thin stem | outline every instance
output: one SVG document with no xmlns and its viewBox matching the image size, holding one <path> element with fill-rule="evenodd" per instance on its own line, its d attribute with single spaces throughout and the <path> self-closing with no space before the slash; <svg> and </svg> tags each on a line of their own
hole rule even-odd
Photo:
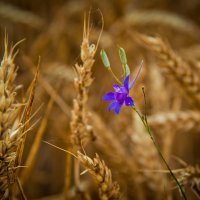
<svg viewBox="0 0 200 200">
<path fill-rule="evenodd" d="M 108 70 L 117 82 L 119 85 L 122 85 L 121 81 L 118 79 L 114 73 L 111 68 L 108 68 Z"/>
<path fill-rule="evenodd" d="M 19 178 L 17 178 L 17 184 L 19 189 L 21 193 L 21 195 L 23 199 L 23 200 L 27 200 L 27 198 L 25 194 L 21 184 Z"/>
<path fill-rule="evenodd" d="M 66 157 L 66 164 L 65 179 L 64 194 L 64 200 L 68 200 L 69 198 L 68 196 L 71 184 L 71 178 L 72 162 L 72 158 L 70 154 L 67 154 Z M 71 151 L 71 148 L 70 149 Z"/>
<path fill-rule="evenodd" d="M 184 199 L 184 200 L 188 200 L 187 199 L 186 195 L 181 185 L 177 179 L 173 172 L 170 168 L 167 162 L 163 156 L 161 152 L 160 148 L 155 139 L 148 123 L 147 118 L 142 116 L 138 110 L 137 110 L 135 106 L 130 107 L 137 113 L 141 120 L 151 139 L 154 144 L 159 155 L 166 166 L 170 173 L 170 174 L 176 183 L 179 188 Z"/>
<path fill-rule="evenodd" d="M 74 178 L 76 190 L 78 190 L 79 192 L 80 186 L 80 161 L 76 159 L 74 162 L 75 162 L 74 165 Z"/>
</svg>

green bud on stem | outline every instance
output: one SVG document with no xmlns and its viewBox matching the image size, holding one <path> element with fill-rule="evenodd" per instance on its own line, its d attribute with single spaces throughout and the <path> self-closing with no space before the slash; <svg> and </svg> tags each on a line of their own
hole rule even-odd
<svg viewBox="0 0 200 200">
<path fill-rule="evenodd" d="M 119 48 L 119 53 L 120 59 L 123 65 L 125 66 L 127 64 L 127 60 L 125 50 L 123 48 Z"/>
<path fill-rule="evenodd" d="M 125 66 L 125 73 L 126 77 L 128 75 L 130 75 L 130 69 L 127 63 Z"/>
<path fill-rule="evenodd" d="M 103 63 L 106 68 L 110 68 L 110 63 L 108 58 L 106 52 L 102 49 L 100 53 L 101 57 Z"/>
</svg>

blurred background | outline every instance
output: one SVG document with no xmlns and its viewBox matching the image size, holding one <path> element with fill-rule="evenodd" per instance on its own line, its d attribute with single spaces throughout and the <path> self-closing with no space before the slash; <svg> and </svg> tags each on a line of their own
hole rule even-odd
<svg viewBox="0 0 200 200">
<path fill-rule="evenodd" d="M 200 122 L 199 107 L 191 101 L 188 94 L 180 84 L 176 76 L 165 71 L 165 65 L 169 58 L 160 58 L 156 49 L 152 49 L 150 44 L 146 45 L 141 35 L 155 36 L 161 38 L 168 48 L 178 56 L 177 60 L 183 59 L 191 72 L 199 78 L 200 66 L 200 0 L 150 0 L 109 0 L 94 1 L 84 0 L 50 0 L 46 1 L 32 0 L 0 0 L 0 52 L 3 57 L 4 48 L 3 44 L 5 31 L 8 35 L 9 43 L 13 44 L 25 38 L 23 42 L 18 46 L 19 52 L 15 59 L 18 69 L 17 84 L 23 84 L 22 89 L 18 93 L 19 100 L 25 94 L 33 78 L 33 71 L 40 60 L 40 73 L 43 79 L 38 81 L 34 105 L 32 124 L 40 119 L 28 134 L 24 156 L 24 164 L 27 158 L 35 136 L 46 109 L 52 90 L 56 91 L 62 101 L 54 102 L 52 110 L 48 117 L 48 124 L 43 139 L 65 149 L 70 148 L 70 125 L 72 104 L 76 94 L 74 89 L 73 80 L 76 75 L 73 65 L 80 60 L 80 47 L 82 40 L 84 16 L 91 8 L 91 30 L 90 35 L 91 43 L 96 43 L 102 27 L 102 18 L 100 12 L 103 14 L 104 26 L 98 50 L 95 57 L 96 61 L 93 68 L 94 81 L 89 91 L 88 107 L 91 117 L 91 123 L 94 127 L 95 140 L 85 147 L 86 152 L 92 157 L 97 152 L 112 171 L 113 177 L 120 185 L 122 196 L 126 199 L 137 199 L 132 186 L 132 177 L 130 173 L 134 173 L 135 179 L 144 194 L 144 199 L 181 199 L 178 190 L 170 177 L 165 172 L 161 172 L 162 166 L 154 147 L 143 129 L 140 121 L 130 109 L 123 108 L 119 116 L 107 111 L 108 104 L 102 101 L 102 95 L 112 90 L 113 79 L 103 66 L 99 54 L 101 48 L 105 48 L 111 63 L 111 67 L 118 77 L 122 78 L 122 70 L 118 53 L 118 48 L 123 47 L 127 53 L 127 57 L 133 79 L 142 59 L 145 63 L 137 83 L 131 92 L 131 94 L 142 113 L 146 112 L 157 139 L 172 169 L 178 169 L 190 166 L 198 168 L 197 172 L 185 182 L 188 199 L 198 199 L 200 192 L 199 182 L 200 175 L 199 168 Z M 42 143 L 30 176 L 24 187 L 28 199 L 63 199 L 63 191 L 65 190 L 66 154 L 46 144 Z M 91 199 L 98 199 L 97 190 L 90 176 L 86 174 L 81 177 L 82 190 L 87 192 L 91 195 Z M 73 177 L 67 199 L 85 199 L 81 195 L 74 192 Z M 142 91 L 144 85 L 147 102 L 146 110 Z M 126 157 L 120 157 L 120 151 L 126 152 Z M 131 164 L 138 167 L 132 169 Z M 125 169 L 126 162 L 130 163 Z M 199 95 L 198 91 L 193 95 Z M 193 182 L 197 189 L 193 188 Z M 195 86 L 199 89 L 200 85 Z"/>
</svg>

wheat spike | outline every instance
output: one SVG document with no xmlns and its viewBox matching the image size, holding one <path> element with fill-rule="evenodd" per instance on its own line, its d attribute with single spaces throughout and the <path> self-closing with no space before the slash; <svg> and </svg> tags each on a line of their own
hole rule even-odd
<svg viewBox="0 0 200 200">
<path fill-rule="evenodd" d="M 117 183 L 113 183 L 112 179 L 112 175 L 110 170 L 106 165 L 100 158 L 97 153 L 96 156 L 94 159 L 92 159 L 78 151 L 77 154 L 78 159 L 81 163 L 95 179 L 98 185 L 99 191 L 99 196 L 101 200 L 115 200 L 120 199 L 119 185 Z"/>
<path fill-rule="evenodd" d="M 82 147 L 82 143 L 86 141 L 91 140 L 94 138 L 93 134 L 93 130 L 92 126 L 88 122 L 88 118 L 89 118 L 86 106 L 87 106 L 88 95 L 88 91 L 91 84 L 93 80 L 92 75 L 92 67 L 95 61 L 94 56 L 96 52 L 98 46 L 99 40 L 98 40 L 96 45 L 94 44 L 90 44 L 90 12 L 87 19 L 85 14 L 84 18 L 83 37 L 81 48 L 81 53 L 80 53 L 82 64 L 75 63 L 75 69 L 78 76 L 74 79 L 74 83 L 77 95 L 73 102 L 72 118 L 70 123 L 71 133 L 72 133 L 71 137 L 72 143 L 74 148 L 79 149 Z M 80 163 L 76 159 L 74 167 L 74 172 L 75 184 L 77 190 L 80 185 L 80 178 L 79 174 L 80 168 Z M 66 190 L 69 185 L 68 181 L 65 181 L 68 186 L 66 186 Z M 100 40 L 101 32 L 99 38 Z"/>
<path fill-rule="evenodd" d="M 0 195 L 1 199 L 7 199 L 12 197 L 14 183 L 16 182 L 16 178 L 15 174 L 16 168 L 15 162 L 17 149 L 20 142 L 20 138 L 23 134 L 21 131 L 22 127 L 20 121 L 20 110 L 23 104 L 17 104 L 15 98 L 16 94 L 14 82 L 16 75 L 16 67 L 14 63 L 14 59 L 15 55 L 13 51 L 14 51 L 15 45 L 9 52 L 8 47 L 8 41 L 6 36 L 5 41 L 5 51 L 3 59 L 1 62 L 0 71 L 0 161 Z"/>
<path fill-rule="evenodd" d="M 86 104 L 88 97 L 88 90 L 93 80 L 92 75 L 92 67 L 94 63 L 94 56 L 96 52 L 98 44 L 98 41 L 96 47 L 94 44 L 90 44 L 89 40 L 90 30 L 90 15 L 89 13 L 88 21 L 86 21 L 86 15 L 84 21 L 83 40 L 81 46 L 81 58 L 82 64 L 75 63 L 75 69 L 77 73 L 77 78 L 74 79 L 74 83 L 77 94 L 77 96 L 73 103 L 73 107 L 71 124 L 72 138 L 73 144 L 80 146 L 81 143 L 83 139 L 87 137 L 91 138 L 92 134 L 92 128 L 88 123 L 88 115 L 86 110 Z"/>
<path fill-rule="evenodd" d="M 197 111 L 188 110 L 188 111 L 167 112 L 163 113 L 159 113 L 149 116 L 148 119 L 149 124 L 154 128 L 157 128 L 162 129 L 167 126 L 173 127 L 177 130 L 176 131 L 183 133 L 189 132 L 192 130 L 196 130 L 196 131 L 200 130 L 199 122 L 200 120 L 200 113 Z"/>
<path fill-rule="evenodd" d="M 200 108 L 200 80 L 197 73 L 191 69 L 191 68 L 178 54 L 174 52 L 171 48 L 162 38 L 158 37 L 152 37 L 140 34 L 136 34 L 137 38 L 149 49 L 153 52 L 154 52 L 156 57 L 158 58 L 160 62 L 160 66 L 164 68 L 168 74 L 175 78 L 175 79 L 179 84 L 185 93 L 187 98 L 191 99 L 194 103 L 193 106 Z"/>
</svg>

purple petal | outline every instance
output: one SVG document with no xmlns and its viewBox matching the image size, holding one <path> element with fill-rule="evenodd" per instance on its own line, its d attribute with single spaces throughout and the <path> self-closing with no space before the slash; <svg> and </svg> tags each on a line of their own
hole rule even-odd
<svg viewBox="0 0 200 200">
<path fill-rule="evenodd" d="M 137 73 L 133 81 L 129 86 L 129 90 L 133 87 L 140 73 L 141 69 L 143 65 L 143 61 L 142 61 L 139 68 Z"/>
<path fill-rule="evenodd" d="M 114 92 L 108 92 L 107 94 L 103 95 L 102 99 L 106 101 L 110 101 L 115 100 L 115 97 Z"/>
<path fill-rule="evenodd" d="M 125 105 L 128 106 L 134 106 L 134 102 L 132 98 L 130 97 L 126 97 L 125 101 Z"/>
<path fill-rule="evenodd" d="M 129 75 L 127 76 L 126 76 L 123 83 L 125 88 L 126 88 L 128 92 L 129 90 L 129 83 L 130 75 Z"/>
<path fill-rule="evenodd" d="M 117 105 L 116 105 L 114 110 L 116 114 L 120 114 L 119 113 L 123 104 L 122 102 L 122 104 L 117 102 Z"/>
<path fill-rule="evenodd" d="M 123 93 L 126 94 L 124 93 L 128 94 L 129 90 L 128 91 L 125 87 L 121 87 L 117 84 L 113 84 L 113 87 L 115 91 L 115 93 Z"/>
<path fill-rule="evenodd" d="M 109 112 L 115 108 L 118 103 L 116 102 L 114 102 L 110 104 L 108 108 L 108 110 Z"/>
<path fill-rule="evenodd" d="M 121 90 L 119 85 L 117 84 L 113 84 L 113 89 L 114 87 L 115 92 L 120 92 Z"/>
</svg>

